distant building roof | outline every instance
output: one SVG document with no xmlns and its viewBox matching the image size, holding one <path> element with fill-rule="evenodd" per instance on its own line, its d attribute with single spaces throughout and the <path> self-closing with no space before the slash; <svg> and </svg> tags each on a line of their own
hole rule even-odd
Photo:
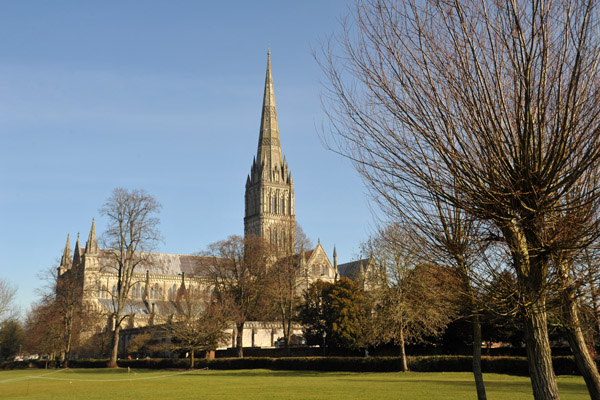
<svg viewBox="0 0 600 400">
<path fill-rule="evenodd" d="M 338 265 L 338 270 L 341 277 L 345 277 L 354 280 L 358 280 L 360 271 L 362 265 L 363 271 L 367 269 L 369 263 L 369 259 L 368 258 L 355 261 Z"/>
</svg>

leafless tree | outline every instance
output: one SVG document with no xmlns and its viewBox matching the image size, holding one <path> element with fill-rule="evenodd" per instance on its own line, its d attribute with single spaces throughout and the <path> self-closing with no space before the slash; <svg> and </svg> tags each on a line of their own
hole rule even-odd
<svg viewBox="0 0 600 400">
<path fill-rule="evenodd" d="M 120 328 L 123 321 L 129 316 L 125 308 L 130 300 L 131 288 L 135 284 L 134 275 L 136 269 L 149 261 L 151 251 L 160 239 L 158 228 L 159 220 L 156 216 L 162 206 L 150 195 L 143 190 L 129 190 L 116 188 L 100 210 L 101 214 L 108 218 L 108 227 L 103 236 L 103 241 L 107 256 L 100 267 L 102 271 L 108 271 L 116 275 L 116 291 L 111 295 L 112 303 L 110 313 L 114 324 L 111 355 L 110 357 L 109 366 L 116 367 Z"/>
<path fill-rule="evenodd" d="M 584 249 L 577 258 L 577 262 L 586 278 L 582 288 L 583 295 L 580 301 L 589 310 L 588 315 L 593 332 L 594 345 L 598 345 L 598 338 L 600 334 L 600 297 L 598 281 L 600 278 L 600 257 L 598 253 L 598 247 L 596 243 L 593 247 Z"/>
<path fill-rule="evenodd" d="M 559 244 L 552 249 L 551 258 L 556 276 L 556 290 L 559 300 L 559 320 L 565 330 L 568 342 L 574 356 L 578 368 L 582 374 L 592 398 L 600 398 L 600 376 L 595 362 L 588 349 L 581 322 L 579 307 L 581 290 L 589 281 L 590 274 L 598 274 L 593 269 L 591 264 L 584 261 L 585 255 L 591 251 L 588 245 L 596 239 L 596 226 L 590 227 L 589 222 L 595 223 L 595 219 L 588 214 L 590 208 L 584 205 L 565 211 L 556 217 L 552 233 Z M 571 191 L 569 197 L 573 196 L 576 189 Z"/>
<path fill-rule="evenodd" d="M 295 246 L 294 248 L 296 253 L 300 253 L 304 249 L 313 249 L 313 243 L 309 237 L 306 234 L 298 222 L 293 223 L 295 231 L 294 240 Z"/>
<path fill-rule="evenodd" d="M 492 264 L 485 253 L 489 242 L 483 239 L 487 233 L 482 231 L 481 224 L 477 219 L 449 203 L 433 190 L 426 197 L 422 196 L 417 199 L 411 196 L 410 192 L 391 193 L 376 186 L 371 188 L 371 196 L 388 217 L 402 222 L 403 230 L 407 231 L 406 236 L 420 249 L 419 254 L 422 262 L 448 266 L 451 273 L 461 284 L 456 288 L 461 297 L 463 317 L 470 320 L 473 332 L 473 372 L 479 400 L 485 400 L 486 396 L 481 365 L 481 329 L 480 314 L 482 305 L 477 296 L 477 290 L 483 279 L 481 275 L 490 275 L 494 270 L 481 271 L 485 265 Z M 432 180 L 435 180 L 435 171 L 430 171 Z M 396 226 L 401 226 L 397 221 Z"/>
<path fill-rule="evenodd" d="M 370 341 L 375 344 L 386 343 L 392 340 L 400 346 L 403 372 L 408 370 L 405 348 L 405 343 L 416 343 L 422 341 L 425 336 L 438 336 L 456 315 L 457 305 L 456 287 L 458 282 L 449 272 L 447 268 L 421 262 L 422 258 L 419 253 L 423 248 L 410 238 L 410 232 L 397 223 L 392 223 L 382 228 L 363 245 L 363 252 L 372 264 L 369 276 L 369 285 L 371 289 L 368 293 L 372 303 L 374 312 L 370 322 Z"/>
<path fill-rule="evenodd" d="M 27 313 L 24 326 L 25 330 L 25 345 L 28 351 L 43 354 L 48 354 L 50 359 L 53 360 L 60 354 L 64 348 L 64 334 L 64 326 L 53 302 L 49 303 L 42 301 L 32 305 L 31 310 Z"/>
<path fill-rule="evenodd" d="M 239 357 L 243 357 L 243 332 L 246 321 L 261 320 L 268 311 L 265 287 L 267 280 L 267 273 L 268 267 L 273 261 L 270 244 L 261 238 L 256 236 L 245 238 L 237 236 L 231 236 L 226 240 L 219 241 L 210 245 L 206 253 L 209 257 L 210 263 L 208 272 L 214 286 L 218 301 L 227 309 L 230 320 L 235 322 L 236 345 Z"/>
<path fill-rule="evenodd" d="M 287 229 L 295 229 L 295 235 L 285 235 L 294 238 L 293 242 L 284 247 L 271 245 L 271 250 L 274 259 L 267 275 L 267 294 L 272 311 L 273 318 L 281 322 L 285 347 L 288 354 L 293 325 L 299 321 L 299 305 L 301 301 L 301 291 L 303 271 L 301 269 L 300 262 L 303 250 L 312 248 L 311 242 L 298 224 L 288 223 L 282 227 L 282 233 Z"/>
<path fill-rule="evenodd" d="M 230 326 L 227 317 L 227 313 L 222 303 L 214 302 L 212 298 L 202 293 L 186 290 L 178 301 L 177 313 L 173 317 L 165 326 L 171 337 L 171 348 L 190 352 L 190 369 L 194 368 L 195 356 L 197 352 L 214 350 L 230 336 L 225 330 Z"/>
<path fill-rule="evenodd" d="M 595 210 L 600 202 L 597 179 L 600 156 L 600 83 L 598 75 L 599 42 L 597 29 L 598 11 L 595 1 L 514 0 L 418 1 L 365 0 L 358 2 L 339 39 L 341 55 L 336 55 L 335 43 L 327 50 L 322 64 L 329 81 L 326 103 L 339 151 L 352 158 L 368 184 L 380 187 L 390 192 L 410 192 L 417 201 L 433 192 L 454 206 L 483 221 L 499 233 L 498 238 L 510 251 L 518 288 L 533 392 L 536 399 L 557 399 L 558 392 L 552 367 L 547 330 L 546 298 L 551 267 L 550 254 L 560 242 L 554 234 L 555 217 L 583 204 Z M 576 185 L 579 189 L 575 198 L 569 196 Z"/>
<path fill-rule="evenodd" d="M 14 304 L 14 297 L 16 292 L 16 288 L 12 286 L 5 279 L 0 279 L 0 322 L 13 317 L 16 311 Z"/>
</svg>

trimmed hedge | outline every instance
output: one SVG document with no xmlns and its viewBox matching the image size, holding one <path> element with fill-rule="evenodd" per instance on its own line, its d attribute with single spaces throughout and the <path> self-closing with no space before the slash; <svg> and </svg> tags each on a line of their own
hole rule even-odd
<svg viewBox="0 0 600 400">
<path fill-rule="evenodd" d="M 218 370 L 253 369 L 319 371 L 376 372 L 394 372 L 401 371 L 401 357 L 305 357 L 263 358 L 247 357 L 245 358 L 225 358 L 208 360 L 202 358 L 195 360 L 195 369 L 206 368 Z M 409 370 L 417 372 L 472 372 L 472 358 L 468 356 L 421 356 L 408 358 Z M 482 357 L 482 370 L 486 373 L 495 373 L 528 376 L 528 366 L 526 357 Z M 189 368 L 189 359 L 142 359 L 140 360 L 119 360 L 119 366 L 143 369 L 167 369 L 171 368 L 180 369 Z M 556 375 L 577 375 L 578 373 L 573 357 L 561 356 L 552 358 Z"/>
<path fill-rule="evenodd" d="M 377 372 L 394 372 L 401 371 L 401 357 L 307 357 L 263 358 L 249 357 L 245 358 L 196 359 L 194 367 L 198 369 L 203 368 L 219 370 L 254 369 L 320 371 Z M 408 365 L 410 370 L 418 372 L 472 372 L 472 358 L 468 356 L 421 356 L 419 357 L 408 357 Z M 525 357 L 482 357 L 482 370 L 486 373 L 495 373 L 528 376 L 528 365 Z M 118 366 L 138 369 L 185 369 L 189 367 L 189 359 L 178 359 L 159 358 L 155 359 L 119 360 Z M 573 357 L 567 356 L 552 357 L 556 375 L 579 375 Z M 46 368 L 46 361 L 38 360 L 17 362 L 11 361 L 0 363 L 0 369 Z M 69 361 L 69 368 L 103 368 L 107 366 L 108 360 L 104 359 L 95 359 L 91 360 L 82 359 Z M 56 362 L 48 362 L 48 368 L 56 367 Z"/>
</svg>

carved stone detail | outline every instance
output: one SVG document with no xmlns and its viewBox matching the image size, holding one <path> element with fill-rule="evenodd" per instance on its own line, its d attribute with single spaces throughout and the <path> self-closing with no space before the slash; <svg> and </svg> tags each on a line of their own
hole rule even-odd
<svg viewBox="0 0 600 400">
<path fill-rule="evenodd" d="M 268 145 L 279 146 L 280 144 L 279 140 L 278 138 L 274 138 L 266 137 L 262 139 L 262 145 Z"/>
</svg>

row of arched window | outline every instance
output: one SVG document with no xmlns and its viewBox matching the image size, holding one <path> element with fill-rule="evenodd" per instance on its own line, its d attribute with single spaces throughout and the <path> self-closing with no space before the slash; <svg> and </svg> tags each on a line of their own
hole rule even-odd
<svg viewBox="0 0 600 400">
<path fill-rule="evenodd" d="M 98 282 L 98 298 L 106 298 L 115 297 L 117 293 L 115 284 L 113 285 L 110 292 L 108 291 L 106 286 Z M 150 300 L 163 300 L 163 288 L 156 282 L 150 289 L 148 294 Z M 141 283 L 139 281 L 131 287 L 130 298 L 133 299 L 142 299 L 144 290 Z M 167 290 L 167 300 L 176 300 L 178 289 L 178 285 L 174 284 Z M 191 292 L 197 295 L 201 291 L 197 288 L 190 288 Z M 207 295 L 211 295 L 211 288 L 207 286 L 204 290 Z"/>
</svg>

